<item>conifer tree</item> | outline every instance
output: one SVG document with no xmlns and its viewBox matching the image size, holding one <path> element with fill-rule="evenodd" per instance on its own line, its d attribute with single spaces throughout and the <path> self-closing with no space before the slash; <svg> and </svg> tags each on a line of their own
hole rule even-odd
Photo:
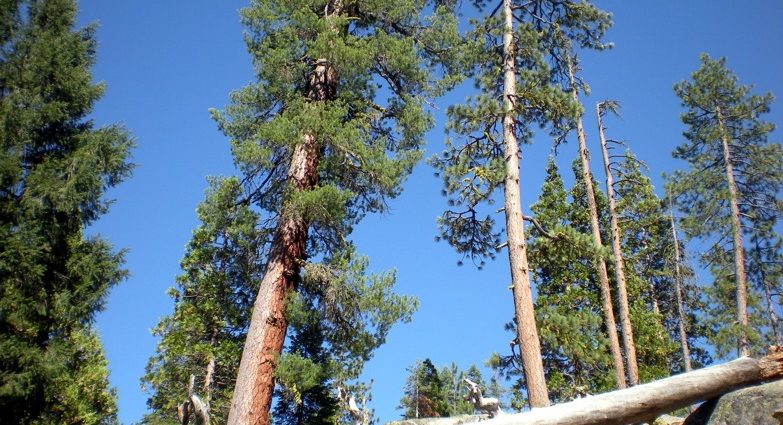
<svg viewBox="0 0 783 425">
<path fill-rule="evenodd" d="M 453 246 L 457 252 L 481 265 L 486 258 L 493 259 L 500 246 L 507 246 L 514 299 L 516 328 L 530 403 L 533 408 L 549 404 L 541 359 L 539 337 L 536 328 L 521 207 L 520 192 L 524 187 L 519 174 L 519 144 L 531 143 L 534 127 L 549 127 L 553 134 L 560 135 L 564 123 L 575 114 L 576 107 L 557 86 L 564 76 L 565 65 L 560 54 L 564 40 L 570 40 L 584 48 L 605 48 L 600 39 L 610 23 L 609 16 L 588 3 L 568 1 L 561 2 L 545 1 L 519 2 L 504 0 L 485 19 L 474 24 L 474 28 L 466 37 L 469 41 L 465 49 L 469 74 L 473 78 L 480 93 L 469 100 L 467 104 L 450 107 L 448 130 L 464 140 L 461 145 L 447 139 L 446 151 L 432 160 L 432 164 L 443 174 L 444 194 L 448 196 L 450 208 L 439 219 L 440 236 Z M 493 203 L 494 192 L 502 188 L 505 229 L 499 232 L 492 214 L 484 215 L 483 208 Z M 480 1 L 475 4 L 481 8 L 487 3 Z M 501 245 L 501 233 L 507 241 Z"/>
<path fill-rule="evenodd" d="M 536 229 L 530 234 L 534 239 L 531 246 L 532 270 L 539 292 L 537 307 L 538 322 L 542 330 L 542 341 L 548 384 L 554 400 L 565 401 L 587 393 L 594 394 L 611 389 L 614 384 L 611 369 L 611 359 L 608 355 L 608 341 L 600 319 L 602 309 L 594 264 L 597 253 L 585 249 L 589 242 L 589 217 L 586 213 L 586 192 L 581 181 L 581 163 L 574 163 L 574 172 L 577 179 L 570 193 L 570 201 L 554 161 L 550 159 L 547 169 L 547 176 L 538 201 L 530 208 L 543 227 L 562 234 L 572 235 L 566 238 L 547 238 Z M 562 231 L 557 228 L 569 229 L 569 234 Z M 577 244 L 579 236 L 586 241 Z"/>
<path fill-rule="evenodd" d="M 700 290 L 693 282 L 694 272 L 684 260 L 684 248 L 673 236 L 670 217 L 665 204 L 657 195 L 650 179 L 643 171 L 644 165 L 627 149 L 624 154 L 615 154 L 615 159 L 622 158 L 616 165 L 616 187 L 618 218 L 623 223 L 621 240 L 627 269 L 631 318 L 636 344 L 638 348 L 640 380 L 647 381 L 682 371 L 686 364 L 693 362 L 701 366 L 711 360 L 706 351 L 696 343 L 706 332 L 701 316 L 704 310 Z M 674 341 L 679 341 L 686 351 L 677 350 Z"/>
<path fill-rule="evenodd" d="M 616 160 L 617 154 L 609 155 L 619 142 L 606 138 L 604 119 L 608 113 L 618 114 L 619 103 L 607 100 L 596 104 L 596 114 L 598 122 L 598 130 L 606 179 L 606 186 L 615 279 L 618 290 L 618 298 L 621 305 L 620 318 L 629 322 L 624 325 L 634 339 L 629 343 L 633 348 L 634 357 L 638 359 L 636 383 L 669 376 L 669 361 L 674 345 L 663 327 L 655 282 L 651 275 L 657 270 L 662 273 L 665 257 L 653 249 L 662 244 L 654 239 L 667 235 L 661 203 L 655 194 L 649 179 L 642 175 L 634 165 L 635 157 L 626 151 L 624 168 Z M 623 186 L 624 199 L 619 199 L 616 183 Z M 624 174 L 626 166 L 637 173 Z M 629 260 L 634 257 L 640 263 L 636 264 Z M 626 240 L 625 249 L 621 244 Z M 626 253 L 633 257 L 627 258 Z"/>
<path fill-rule="evenodd" d="M 444 391 L 446 403 L 448 408 L 448 416 L 452 416 L 473 413 L 474 407 L 465 397 L 467 392 L 464 381 L 466 373 L 460 369 L 456 363 L 452 362 L 450 365 L 442 367 L 439 374 Z"/>
<path fill-rule="evenodd" d="M 616 324 L 611 290 L 605 258 L 600 256 L 594 260 L 600 281 L 600 289 L 603 305 L 603 314 L 609 340 L 609 346 L 612 356 L 618 388 L 626 388 L 625 368 L 622 361 L 624 356 L 628 367 L 628 378 L 632 386 L 638 384 L 638 369 L 628 306 L 627 292 L 623 281 L 618 280 L 616 295 L 620 309 L 620 314 L 624 353 L 621 353 L 618 339 L 616 333 Z M 586 190 L 586 198 L 590 221 L 590 229 L 595 244 L 601 247 L 603 239 L 599 225 L 599 217 L 592 183 L 593 178 L 590 170 L 589 153 L 586 143 L 586 136 L 582 120 L 582 112 L 578 112 L 574 119 L 574 126 L 576 130 L 578 143 L 578 153 L 581 164 L 582 175 L 580 177 Z M 577 80 L 575 58 L 568 45 L 565 54 L 568 67 L 568 89 L 574 102 L 579 104 L 579 95 L 580 85 Z"/>
<path fill-rule="evenodd" d="M 127 132 L 118 126 L 97 127 L 86 118 L 103 92 L 103 85 L 93 83 L 90 70 L 95 60 L 94 26 L 75 29 L 77 7 L 73 0 L 4 1 L 0 11 L 0 144 L 0 377 L 0 423 L 38 424 L 53 423 L 116 424 L 116 403 L 114 390 L 109 387 L 107 363 L 93 324 L 95 314 L 103 307 L 109 289 L 124 278 L 123 255 L 98 236 L 84 236 L 84 229 L 106 212 L 109 204 L 103 193 L 128 177 L 132 166 L 127 162 L 133 142 Z"/>
<path fill-rule="evenodd" d="M 538 289 L 536 308 L 537 324 L 541 332 L 542 352 L 548 388 L 553 400 L 557 402 L 567 401 L 579 396 L 606 391 L 614 387 L 614 376 L 611 372 L 611 358 L 607 350 L 608 341 L 600 319 L 602 311 L 594 262 L 597 257 L 608 254 L 605 249 L 595 245 L 589 232 L 589 220 L 586 206 L 587 202 L 584 187 L 581 183 L 581 163 L 575 161 L 573 168 L 577 180 L 571 191 L 567 192 L 554 159 L 550 158 L 547 165 L 547 173 L 540 197 L 531 208 L 536 218 L 529 240 L 532 277 Z M 520 377 L 519 361 L 514 353 L 510 356 L 497 356 L 496 362 L 506 379 L 514 381 L 511 387 L 511 406 L 518 409 L 524 407 L 524 382 Z M 599 206 L 605 207 L 604 199 L 598 196 Z M 515 324 L 509 323 L 506 328 L 512 330 Z"/>
<path fill-rule="evenodd" d="M 761 322 L 762 318 L 748 317 L 758 313 L 759 296 L 748 285 L 748 260 L 745 255 L 748 232 L 752 222 L 769 221 L 776 222 L 780 215 L 780 202 L 778 198 L 783 180 L 783 146 L 768 142 L 768 136 L 775 126 L 760 119 L 760 115 L 769 111 L 772 95 L 751 95 L 749 86 L 740 85 L 736 76 L 727 68 L 725 59 L 713 60 L 704 53 L 699 69 L 692 74 L 692 80 L 675 84 L 675 91 L 686 110 L 680 117 L 686 126 L 685 142 L 673 151 L 674 158 L 686 160 L 691 169 L 674 173 L 670 179 L 680 209 L 685 215 L 680 223 L 687 237 L 701 239 L 711 245 L 702 258 L 702 262 L 709 265 L 715 281 L 709 292 L 716 330 L 712 340 L 719 354 L 725 354 L 735 347 L 739 355 L 751 355 L 751 346 L 759 343 L 758 326 L 752 322 Z M 725 316 L 726 311 L 734 311 L 734 320 Z"/>
<path fill-rule="evenodd" d="M 142 380 L 145 388 L 152 393 L 148 403 L 151 412 L 142 419 L 146 423 L 155 424 L 176 423 L 177 407 L 188 399 L 188 384 L 191 375 L 195 376 L 195 393 L 208 405 L 211 421 L 225 424 L 242 346 L 247 329 L 253 291 L 252 283 L 259 277 L 258 254 L 262 239 L 255 229 L 258 218 L 246 205 L 235 203 L 243 191 L 237 178 L 221 180 L 212 180 L 205 200 L 196 210 L 202 223 L 194 232 L 181 265 L 183 273 L 177 279 L 178 287 L 170 289 L 170 294 L 175 301 L 174 313 L 162 319 L 152 333 L 162 338 Z"/>
<path fill-rule="evenodd" d="M 236 163 L 244 174 L 245 201 L 259 209 L 261 226 L 273 235 L 265 241 L 262 262 L 266 264 L 256 299 L 236 383 L 229 424 L 267 424 L 276 369 L 287 331 L 285 301 L 301 287 L 302 269 L 310 259 L 322 257 L 334 267 L 366 267 L 350 259 L 347 235 L 364 214 L 385 211 L 387 201 L 400 193 L 400 184 L 421 156 L 422 134 L 432 125 L 423 97 L 434 94 L 431 64 L 425 60 L 429 53 L 445 51 L 456 35 L 456 25 L 443 5 L 420 1 L 345 2 L 340 0 L 306 1 L 256 0 L 241 13 L 249 32 L 248 45 L 256 70 L 258 82 L 234 93 L 227 111 L 214 114 L 223 132 L 230 137 Z M 364 348 L 381 344 L 390 324 L 411 312 L 392 301 L 393 311 L 374 319 L 378 327 Z M 388 278 L 374 280 L 367 295 L 376 305 L 385 303 L 379 296 L 388 295 Z M 314 294 L 327 301 L 334 287 L 313 288 Z M 420 16 L 427 6 L 434 6 L 436 15 L 426 20 Z M 439 85 L 448 85 L 448 77 Z"/>
<path fill-rule="evenodd" d="M 431 360 L 427 358 L 408 368 L 409 375 L 406 379 L 403 397 L 398 408 L 404 410 L 402 415 L 403 419 L 425 418 L 444 417 L 449 416 L 449 408 L 444 385 L 438 372 Z"/>
</svg>

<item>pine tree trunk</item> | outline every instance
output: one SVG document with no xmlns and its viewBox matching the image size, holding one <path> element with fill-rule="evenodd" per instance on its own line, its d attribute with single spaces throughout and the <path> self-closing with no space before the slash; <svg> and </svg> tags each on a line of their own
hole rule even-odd
<svg viewBox="0 0 783 425">
<path fill-rule="evenodd" d="M 757 262 L 758 264 L 761 283 L 763 287 L 765 295 L 766 306 L 774 341 L 776 345 L 783 345 L 783 338 L 781 338 L 779 330 L 779 319 L 774 309 L 774 304 L 772 298 L 772 293 L 766 274 L 762 265 L 762 261 L 760 247 L 758 240 L 756 240 L 756 248 Z"/>
<path fill-rule="evenodd" d="M 686 325 L 687 327 L 686 318 L 684 312 L 684 307 L 682 289 L 682 278 L 680 266 L 681 259 L 673 211 L 671 196 L 669 194 L 671 228 L 673 238 L 675 257 L 675 287 L 677 307 L 679 335 L 682 351 L 685 371 L 688 372 L 692 370 L 689 346 L 687 339 Z"/>
<path fill-rule="evenodd" d="M 286 296 L 296 287 L 301 267 L 306 257 L 306 248 L 308 233 L 308 223 L 295 211 L 290 211 L 284 204 L 270 249 L 267 266 L 255 301 L 238 373 L 227 425 L 268 425 L 271 403 L 274 387 L 274 371 L 284 343 L 287 325 L 284 313 Z M 318 180 L 317 169 L 320 151 L 314 134 L 304 134 L 300 143 L 294 147 L 287 175 L 287 186 L 290 190 L 305 191 L 314 188 Z M 333 70 L 326 61 L 320 60 L 315 64 L 306 95 L 311 101 L 323 101 L 334 97 L 335 90 L 335 79 Z"/>
<path fill-rule="evenodd" d="M 649 282 L 650 293 L 652 304 L 653 312 L 657 315 L 661 314 L 660 310 L 659 299 L 655 285 L 654 280 L 651 278 Z M 648 245 L 647 233 L 645 229 L 642 229 L 641 241 L 642 249 L 647 249 Z M 645 255 L 646 267 L 648 267 L 652 262 L 649 252 Z"/>
<path fill-rule="evenodd" d="M 624 259 L 621 248 L 619 222 L 616 210 L 613 175 L 611 169 L 601 117 L 600 102 L 596 106 L 599 134 L 606 177 L 607 195 L 609 207 L 610 223 L 617 289 L 618 302 L 620 309 L 621 329 L 622 333 L 630 385 L 638 385 L 639 380 L 636 351 L 631 323 L 624 268 Z"/>
<path fill-rule="evenodd" d="M 598 257 L 596 264 L 599 276 L 604 317 L 614 368 L 618 388 L 626 388 L 625 374 L 614 315 L 611 296 L 611 292 L 605 260 Z M 576 123 L 580 157 L 582 166 L 582 179 L 586 191 L 589 211 L 591 230 L 594 242 L 597 246 L 602 246 L 596 201 L 589 166 L 588 152 L 586 146 L 586 139 L 581 117 L 578 115 Z M 571 57 L 567 55 L 568 68 L 572 94 L 574 102 L 579 103 L 578 93 L 575 81 L 573 65 Z"/>
<path fill-rule="evenodd" d="M 733 250 L 734 254 L 737 309 L 738 322 L 742 328 L 739 343 L 738 352 L 739 356 L 750 356 L 750 348 L 747 333 L 748 322 L 747 305 L 747 290 L 746 275 L 744 263 L 743 235 L 739 215 L 738 198 L 729 148 L 730 138 L 720 107 L 716 106 L 716 113 L 722 141 L 726 175 L 728 185 L 733 237 Z"/>
<path fill-rule="evenodd" d="M 515 48 L 513 42 L 513 19 L 511 5 L 511 0 L 503 0 L 503 9 L 505 20 L 503 39 L 504 62 L 503 66 L 504 78 L 504 88 L 503 97 L 504 105 L 503 132 L 505 149 L 506 173 L 504 185 L 506 227 L 508 238 L 508 251 L 512 282 L 517 334 L 524 372 L 530 406 L 535 407 L 547 406 L 549 402 L 544 373 L 529 276 L 529 270 L 521 206 L 519 180 L 519 150 L 514 127 L 514 105 L 516 98 Z"/>
</svg>

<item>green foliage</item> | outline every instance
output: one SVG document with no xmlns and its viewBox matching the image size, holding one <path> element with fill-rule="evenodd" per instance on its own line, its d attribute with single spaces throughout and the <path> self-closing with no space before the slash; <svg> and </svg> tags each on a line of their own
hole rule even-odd
<svg viewBox="0 0 783 425">
<path fill-rule="evenodd" d="M 432 120 L 424 108 L 425 98 L 443 91 L 432 84 L 432 72 L 438 68 L 428 52 L 442 49 L 456 36 L 456 21 L 444 7 L 436 7 L 434 16 L 424 19 L 419 14 L 428 4 L 421 0 L 344 3 L 338 15 L 323 14 L 335 5 L 325 1 L 256 1 L 242 11 L 242 18 L 249 31 L 247 42 L 257 70 L 258 81 L 231 94 L 232 103 L 224 112 L 212 111 L 219 126 L 230 139 L 236 163 L 247 176 L 245 188 L 248 197 L 263 213 L 273 215 L 264 227 L 273 228 L 283 203 L 289 200 L 287 208 L 310 219 L 312 245 L 325 253 L 339 247 L 340 240 L 365 213 L 386 210 L 386 200 L 400 194 L 400 184 L 420 158 L 424 132 L 432 126 Z M 292 149 L 305 133 L 315 134 L 321 155 L 318 164 L 318 187 L 304 194 L 286 193 L 285 179 Z M 334 98 L 324 102 L 309 102 L 305 96 L 312 65 L 316 60 L 326 61 L 337 78 Z"/>
<path fill-rule="evenodd" d="M 299 265 L 297 288 L 288 298 L 289 339 L 277 370 L 278 400 L 274 417 L 281 423 L 330 423 L 347 420 L 333 394 L 334 387 L 342 388 L 359 400 L 368 399 L 369 386 L 357 381 L 365 362 L 383 342 L 392 324 L 409 320 L 417 302 L 393 293 L 394 273 L 367 274 L 368 260 L 355 254 L 349 238 L 352 227 L 367 213 L 387 211 L 387 202 L 401 192 L 401 184 L 421 157 L 424 133 L 432 127 L 432 118 L 426 110 L 427 97 L 438 95 L 460 78 L 447 72 L 455 62 L 448 48 L 457 38 L 456 21 L 447 4 L 418 0 L 360 2 L 255 0 L 240 13 L 248 30 L 246 40 L 256 71 L 257 81 L 231 94 L 231 104 L 222 111 L 211 111 L 221 130 L 229 137 L 236 164 L 243 174 L 241 201 L 259 215 L 255 226 L 260 238 L 257 265 L 268 261 L 270 242 L 281 217 L 294 215 L 308 224 L 307 252 Z M 297 190 L 288 177 L 293 152 L 306 135 L 314 140 L 317 155 L 313 164 L 317 175 L 315 187 Z M 324 99 L 311 98 L 316 86 L 311 74 L 315 63 L 325 67 L 329 78 Z M 424 10 L 432 10 L 432 17 L 421 17 Z M 435 84 L 439 72 L 445 77 Z"/>
<path fill-rule="evenodd" d="M 557 401 L 564 401 L 586 393 L 596 393 L 606 391 L 614 386 L 607 339 L 602 320 L 602 307 L 594 258 L 589 251 L 581 249 L 568 239 L 549 239 L 533 228 L 530 235 L 530 258 L 531 270 L 538 289 L 536 312 L 542 346 L 542 352 L 550 397 Z M 589 218 L 587 214 L 586 192 L 580 178 L 582 170 L 579 162 L 574 162 L 575 185 L 570 194 L 570 201 L 555 163 L 551 158 L 547 167 L 547 175 L 540 199 L 530 208 L 543 226 L 570 228 L 572 233 L 580 233 L 583 238 L 589 236 Z M 606 210 L 606 201 L 601 195 L 601 191 L 595 191 L 602 218 Z"/>
<path fill-rule="evenodd" d="M 152 394 L 148 401 L 151 412 L 143 418 L 143 423 L 174 423 L 177 406 L 187 399 L 189 378 L 192 374 L 197 378 L 195 391 L 209 406 L 213 423 L 224 423 L 228 413 L 235 378 L 248 325 L 254 292 L 253 283 L 259 279 L 258 256 L 261 238 L 255 228 L 258 217 L 246 205 L 236 202 L 242 191 L 239 181 L 234 178 L 212 180 L 204 202 L 197 209 L 201 224 L 194 232 L 181 265 L 183 273 L 177 278 L 177 286 L 169 291 L 175 302 L 174 313 L 162 319 L 152 332 L 161 338 L 155 354 L 149 361 L 146 374 L 142 379 L 143 387 Z M 210 362 L 215 362 L 210 383 L 206 380 Z"/>
<path fill-rule="evenodd" d="M 642 170 L 643 164 L 638 161 L 630 151 L 626 151 L 623 160 L 616 165 L 617 182 L 615 187 L 618 198 L 618 213 L 620 217 L 622 234 L 621 241 L 624 253 L 632 322 L 637 349 L 641 381 L 649 380 L 682 371 L 682 352 L 678 345 L 679 337 L 679 320 L 677 308 L 676 289 L 677 280 L 674 245 L 668 207 L 655 193 L 652 183 Z M 701 290 L 694 282 L 694 270 L 681 260 L 679 277 L 683 293 L 683 307 L 686 318 L 686 331 L 692 362 L 698 367 L 711 361 L 710 356 L 700 345 L 699 339 L 707 332 L 702 319 L 704 307 Z M 686 252 L 681 244 L 680 252 Z"/>
<path fill-rule="evenodd" d="M 108 385 L 106 362 L 92 323 L 95 313 L 103 307 L 109 289 L 125 277 L 122 252 L 115 252 L 108 242 L 98 237 L 85 237 L 82 230 L 100 217 L 109 207 L 103 193 L 129 176 L 132 166 L 127 162 L 133 142 L 127 132 L 115 125 L 97 129 L 86 117 L 103 92 L 102 85 L 92 83 L 90 69 L 95 59 L 94 27 L 75 29 L 76 5 L 72 0 L 32 0 L 3 2 L 0 29 L 0 144 L 0 372 L 0 423 L 68 423 L 101 424 L 116 423 L 115 393 Z"/>
<path fill-rule="evenodd" d="M 491 379 L 492 385 L 488 388 L 480 370 L 473 364 L 465 371 L 461 370 L 456 363 L 442 367 L 439 373 L 430 359 L 425 359 L 409 367 L 403 394 L 397 409 L 403 411 L 402 418 L 406 419 L 440 417 L 446 417 L 474 413 L 475 406 L 466 399 L 467 387 L 464 381 L 465 378 L 477 383 L 487 397 L 501 397 L 503 390 L 496 379 Z"/>
<path fill-rule="evenodd" d="M 446 397 L 447 389 L 441 379 L 437 370 L 430 359 L 425 359 L 408 368 L 409 375 L 406 379 L 406 384 L 403 397 L 398 408 L 404 410 L 402 417 L 406 419 L 417 418 L 429 418 L 450 416 Z"/>
<path fill-rule="evenodd" d="M 743 244 L 748 245 L 748 237 L 771 242 L 776 238 L 773 230 L 781 215 L 780 191 L 783 184 L 783 146 L 767 141 L 775 126 L 760 119 L 769 110 L 773 95 L 751 95 L 751 87 L 739 84 L 736 76 L 727 68 L 725 59 L 712 60 L 706 54 L 701 56 L 701 67 L 692 74 L 692 80 L 679 82 L 674 88 L 685 110 L 681 118 L 686 127 L 684 142 L 674 150 L 673 156 L 688 162 L 689 170 L 676 172 L 669 177 L 670 190 L 677 196 L 677 205 L 684 215 L 680 224 L 688 238 L 697 239 L 709 246 L 700 259 L 702 265 L 708 267 L 715 280 L 713 285 L 705 290 L 708 297 L 710 318 L 713 330 L 709 338 L 721 357 L 737 347 L 740 335 L 746 332 L 754 343 L 751 352 L 762 350 L 762 341 L 767 340 L 769 317 L 760 304 L 762 283 L 760 263 L 753 260 L 753 253 L 746 259 L 745 266 L 748 276 L 752 276 L 748 288 L 749 329 L 742 329 L 736 322 L 736 296 L 732 294 L 731 287 L 734 274 L 731 217 L 728 186 L 722 142 L 724 137 L 729 139 L 730 160 L 736 185 L 742 231 L 746 236 Z M 768 250 L 772 262 L 779 262 L 780 251 Z"/>
<path fill-rule="evenodd" d="M 374 350 L 384 343 L 391 326 L 398 322 L 408 322 L 419 305 L 414 298 L 397 295 L 392 291 L 395 280 L 394 273 L 371 274 L 367 272 L 368 260 L 349 249 L 321 262 L 306 264 L 299 292 L 290 295 L 285 312 L 289 322 L 289 342 L 276 370 L 278 402 L 274 411 L 275 423 L 288 424 L 342 423 L 350 421 L 338 413 L 342 410 L 332 388 L 342 388 L 357 400 L 369 398 L 369 386 L 357 381 L 365 363 L 372 357 Z"/>
<path fill-rule="evenodd" d="M 472 29 L 465 35 L 462 50 L 463 67 L 474 82 L 479 93 L 469 98 L 466 104 L 449 106 L 447 131 L 454 134 L 462 143 L 447 138 L 445 151 L 429 160 L 443 180 L 443 193 L 448 199 L 449 207 L 438 220 L 439 238 L 445 240 L 463 257 L 469 257 L 480 266 L 488 259 L 494 259 L 501 240 L 492 209 L 498 189 L 502 188 L 505 176 L 504 148 L 500 126 L 503 117 L 502 20 L 495 15 L 471 21 Z M 568 73 L 562 50 L 567 49 L 570 55 L 571 43 L 583 48 L 602 49 L 608 47 L 599 41 L 611 23 L 609 15 L 586 2 L 537 0 L 532 2 L 512 2 L 517 25 L 514 34 L 517 94 L 514 99 L 514 129 L 519 144 L 531 143 L 537 128 L 546 128 L 554 138 L 563 138 L 579 108 L 560 87 Z M 478 7 L 486 6 L 483 1 L 475 2 Z"/>
</svg>

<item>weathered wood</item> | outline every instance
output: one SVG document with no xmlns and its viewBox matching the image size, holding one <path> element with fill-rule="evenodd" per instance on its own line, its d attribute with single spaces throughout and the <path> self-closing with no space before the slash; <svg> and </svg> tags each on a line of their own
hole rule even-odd
<svg viewBox="0 0 783 425">
<path fill-rule="evenodd" d="M 761 359 L 745 357 L 720 365 L 706 368 L 622 390 L 610 392 L 548 407 L 535 409 L 529 412 L 504 416 L 482 422 L 486 425 L 618 425 L 643 422 L 664 413 L 744 387 L 783 377 L 783 352 L 777 352 Z"/>
</svg>

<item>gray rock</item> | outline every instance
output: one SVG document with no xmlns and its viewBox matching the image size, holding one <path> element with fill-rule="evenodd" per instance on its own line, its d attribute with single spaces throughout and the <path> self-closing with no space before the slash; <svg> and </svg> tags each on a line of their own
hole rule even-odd
<svg viewBox="0 0 783 425">
<path fill-rule="evenodd" d="M 774 382 L 735 391 L 724 395 L 717 399 L 711 400 L 704 403 L 686 419 L 683 425 L 783 425 L 783 379 Z"/>
<path fill-rule="evenodd" d="M 385 425 L 448 425 L 471 424 L 487 418 L 487 415 L 461 415 L 442 418 L 428 418 L 410 419 L 390 422 Z"/>
<path fill-rule="evenodd" d="M 668 415 L 662 415 L 655 420 L 651 425 L 683 425 L 685 418 L 679 417 Z"/>
</svg>

